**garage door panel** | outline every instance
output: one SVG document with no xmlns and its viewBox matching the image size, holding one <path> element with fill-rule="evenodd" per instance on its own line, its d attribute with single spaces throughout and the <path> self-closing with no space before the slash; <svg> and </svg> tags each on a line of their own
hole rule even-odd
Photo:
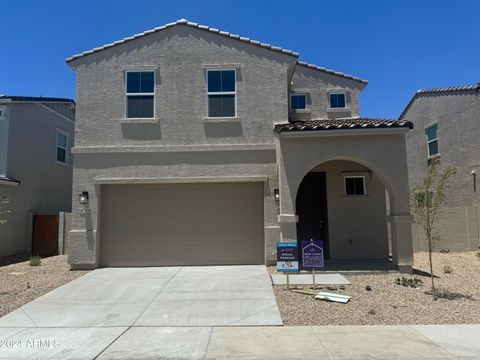
<svg viewBox="0 0 480 360">
<path fill-rule="evenodd" d="M 264 264 L 264 234 L 263 183 L 228 183 L 226 184 L 179 184 L 157 185 L 110 185 L 102 187 L 100 256 L 102 266 L 159 266 L 182 265 Z"/>
</svg>

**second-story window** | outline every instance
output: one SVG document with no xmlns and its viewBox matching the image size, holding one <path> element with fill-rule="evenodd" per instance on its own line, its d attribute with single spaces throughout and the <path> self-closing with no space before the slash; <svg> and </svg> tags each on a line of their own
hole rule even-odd
<svg viewBox="0 0 480 360">
<path fill-rule="evenodd" d="M 236 117 L 236 70 L 207 70 L 207 85 L 208 107 L 208 117 Z"/>
<path fill-rule="evenodd" d="M 428 156 L 430 157 L 438 154 L 439 153 L 438 148 L 437 125 L 437 124 L 434 125 L 429 127 L 425 130 L 426 134 L 427 145 L 428 151 Z"/>
<path fill-rule="evenodd" d="M 330 92 L 329 97 L 330 108 L 335 109 L 342 109 L 346 108 L 346 94 L 344 93 L 331 93 Z"/>
<path fill-rule="evenodd" d="M 290 109 L 293 110 L 306 110 L 306 95 L 304 94 L 295 94 L 290 96 Z"/>
<path fill-rule="evenodd" d="M 68 134 L 65 132 L 59 129 L 57 129 L 56 134 L 56 161 L 62 163 L 67 163 L 67 152 L 68 138 Z"/>
<path fill-rule="evenodd" d="M 132 71 L 128 71 L 126 79 L 126 118 L 154 118 L 154 107 L 155 85 L 155 75 L 154 71 L 144 71 L 140 72 Z"/>
</svg>

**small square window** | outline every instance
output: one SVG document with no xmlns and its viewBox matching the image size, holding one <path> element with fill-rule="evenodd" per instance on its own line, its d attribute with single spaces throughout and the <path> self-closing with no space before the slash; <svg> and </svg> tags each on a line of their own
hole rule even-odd
<svg viewBox="0 0 480 360">
<path fill-rule="evenodd" d="M 63 163 L 67 163 L 67 154 L 68 138 L 68 134 L 58 129 L 57 128 L 56 139 L 56 161 Z"/>
<path fill-rule="evenodd" d="M 155 82 L 155 76 L 154 71 L 134 72 L 128 71 L 126 78 L 126 118 L 154 118 L 154 113 Z"/>
<path fill-rule="evenodd" d="M 344 93 L 333 93 L 329 95 L 330 99 L 330 108 L 346 108 L 346 94 Z"/>
<path fill-rule="evenodd" d="M 364 176 L 347 176 L 344 178 L 345 184 L 345 195 L 349 196 L 362 195 L 366 195 L 365 183 L 365 179 Z"/>
<path fill-rule="evenodd" d="M 207 70 L 207 93 L 208 117 L 236 117 L 236 70 Z"/>
<path fill-rule="evenodd" d="M 290 109 L 293 110 L 306 110 L 306 95 L 302 94 L 296 94 L 290 96 Z"/>
<path fill-rule="evenodd" d="M 438 129 L 437 123 L 425 130 L 427 143 L 427 148 L 428 156 L 431 157 L 438 154 L 439 153 L 438 144 L 438 137 L 437 133 Z"/>
</svg>

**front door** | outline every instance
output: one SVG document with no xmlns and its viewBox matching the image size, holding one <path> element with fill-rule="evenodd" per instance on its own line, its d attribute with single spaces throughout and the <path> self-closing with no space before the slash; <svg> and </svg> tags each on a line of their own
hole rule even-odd
<svg viewBox="0 0 480 360">
<path fill-rule="evenodd" d="M 297 240 L 299 244 L 299 249 L 300 263 L 301 265 L 301 240 L 320 240 L 324 242 L 324 254 L 325 258 L 329 258 L 329 251 L 327 221 L 326 183 L 326 176 L 325 172 L 311 172 L 305 176 L 299 188 L 296 200 L 296 213 L 299 219 L 297 225 Z"/>
</svg>

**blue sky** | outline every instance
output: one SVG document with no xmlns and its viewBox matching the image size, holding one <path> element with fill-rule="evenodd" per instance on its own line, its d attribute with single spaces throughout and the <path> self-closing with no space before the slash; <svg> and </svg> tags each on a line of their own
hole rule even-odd
<svg viewBox="0 0 480 360">
<path fill-rule="evenodd" d="M 434 1 L 409 0 L 275 1 L 185 1 L 121 1 L 3 1 L 1 3 L 2 20 L 0 26 L 2 55 L 0 59 L 0 94 L 19 95 L 37 95 L 75 98 L 75 75 L 63 60 L 69 56 L 182 18 L 256 39 L 299 52 L 302 60 L 367 79 L 369 83 L 361 98 L 361 116 L 397 118 L 417 89 L 472 84 L 480 82 L 480 32 L 479 28 L 480 0 Z"/>
</svg>

